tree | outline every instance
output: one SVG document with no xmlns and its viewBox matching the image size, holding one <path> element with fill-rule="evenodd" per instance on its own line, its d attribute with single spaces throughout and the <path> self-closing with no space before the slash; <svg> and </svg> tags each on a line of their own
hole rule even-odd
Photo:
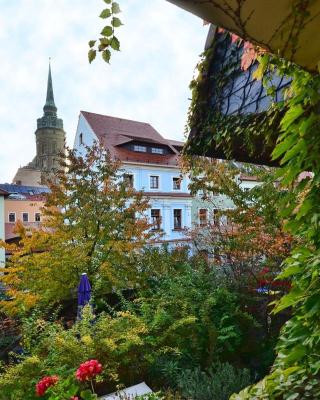
<svg viewBox="0 0 320 400">
<path fill-rule="evenodd" d="M 201 252 L 210 253 L 215 256 L 215 261 L 239 289 L 245 290 L 259 287 L 262 273 L 268 271 L 274 278 L 280 270 L 281 263 L 289 254 L 291 246 L 292 237 L 283 230 L 283 223 L 278 204 L 279 200 L 284 194 L 278 187 L 278 182 L 274 183 L 273 178 L 274 173 L 271 169 L 259 168 L 250 165 L 225 162 L 198 157 L 190 157 L 184 156 L 184 168 L 191 170 L 191 190 L 195 194 L 202 192 L 203 206 L 208 208 L 210 215 L 205 223 L 196 226 L 190 231 L 190 235 L 196 248 Z M 243 190 L 240 185 L 239 177 L 241 174 L 253 176 L 257 179 L 258 184 L 250 190 Z M 228 201 L 228 209 L 223 209 L 222 205 Z M 270 284 L 275 284 L 274 279 L 270 279 Z"/>
<path fill-rule="evenodd" d="M 66 298 L 74 297 L 81 273 L 87 272 L 95 293 L 105 293 L 115 287 L 132 288 L 140 278 L 136 265 L 139 252 L 151 236 L 148 223 L 144 215 L 149 203 L 141 192 L 137 192 L 126 183 L 118 162 L 112 161 L 110 155 L 101 147 L 95 145 L 82 157 L 73 150 L 68 150 L 66 162 L 62 162 L 62 168 L 56 172 L 56 180 L 49 182 L 51 192 L 48 196 L 43 210 L 44 221 L 40 230 L 27 230 L 19 226 L 21 239 L 18 245 L 6 246 L 12 254 L 5 274 L 0 277 L 6 288 L 11 301 L 1 301 L 2 308 L 12 313 L 29 309 L 37 303 L 52 304 Z"/>
</svg>

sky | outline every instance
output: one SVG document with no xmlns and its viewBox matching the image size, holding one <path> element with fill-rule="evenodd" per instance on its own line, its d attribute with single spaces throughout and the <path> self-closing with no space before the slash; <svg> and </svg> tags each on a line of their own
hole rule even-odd
<svg viewBox="0 0 320 400">
<path fill-rule="evenodd" d="M 112 54 L 111 66 L 98 59 L 90 65 L 87 58 L 88 40 L 98 38 L 104 22 L 98 17 L 104 6 L 104 0 L 0 0 L 1 11 L 0 22 L 0 183 L 11 182 L 17 169 L 31 161 L 35 155 L 35 141 L 36 119 L 42 116 L 45 101 L 49 56 L 51 60 L 55 101 L 58 108 L 58 116 L 63 119 L 68 145 L 72 147 L 80 110 L 88 111 L 150 123 L 166 138 L 182 140 L 191 95 L 188 87 L 204 45 L 208 29 L 199 18 L 180 9 L 164 0 L 119 0 L 122 12 L 119 16 L 124 24 L 118 31 L 122 52 Z"/>
</svg>

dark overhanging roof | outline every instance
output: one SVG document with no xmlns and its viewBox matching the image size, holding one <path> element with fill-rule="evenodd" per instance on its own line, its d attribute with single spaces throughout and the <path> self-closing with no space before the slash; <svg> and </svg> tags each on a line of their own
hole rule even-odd
<svg viewBox="0 0 320 400">
<path fill-rule="evenodd" d="M 281 102 L 283 98 L 283 91 L 290 82 L 290 78 L 284 78 L 270 72 L 270 79 L 272 84 L 276 89 L 274 97 L 268 95 L 261 81 L 254 79 L 252 75 L 257 66 L 253 64 L 247 71 L 242 71 L 240 65 L 243 46 L 232 42 L 229 34 L 219 32 L 212 26 L 209 31 L 206 47 L 207 51 L 206 69 L 202 74 L 202 78 L 197 84 L 197 95 L 191 116 L 189 137 L 184 151 L 189 154 L 212 157 L 222 159 L 233 159 L 243 162 L 272 166 L 278 166 L 278 162 L 273 160 L 271 154 L 274 148 L 279 134 L 278 129 L 283 113 L 276 110 L 270 112 L 270 105 L 274 102 Z M 224 145 L 217 144 L 216 138 L 224 134 L 228 140 L 218 141 Z M 273 121 L 272 125 L 266 124 L 266 119 Z"/>
<path fill-rule="evenodd" d="M 271 52 L 296 63 L 311 72 L 318 72 L 320 57 L 320 1 L 263 0 L 169 0 L 168 1 L 198 16 L 204 20 L 226 29 L 253 43 L 265 48 Z"/>
</svg>

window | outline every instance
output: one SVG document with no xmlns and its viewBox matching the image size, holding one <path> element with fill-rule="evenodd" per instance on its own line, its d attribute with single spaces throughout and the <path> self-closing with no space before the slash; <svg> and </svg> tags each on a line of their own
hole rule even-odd
<svg viewBox="0 0 320 400">
<path fill-rule="evenodd" d="M 40 222 L 41 220 L 41 214 L 38 212 L 36 212 L 35 215 L 35 222 Z"/>
<path fill-rule="evenodd" d="M 146 152 L 147 150 L 146 146 L 138 145 L 134 145 L 134 151 L 139 152 Z"/>
<path fill-rule="evenodd" d="M 12 213 L 9 213 L 9 222 L 14 223 L 16 220 L 16 214 L 14 212 L 10 212 Z"/>
<path fill-rule="evenodd" d="M 208 214 L 207 209 L 199 209 L 199 222 L 200 226 L 206 226 L 207 224 L 207 218 Z"/>
<path fill-rule="evenodd" d="M 134 184 L 134 178 L 133 174 L 124 174 L 124 181 L 128 187 L 129 187 L 133 188 Z"/>
<path fill-rule="evenodd" d="M 153 189 L 158 189 L 159 187 L 159 176 L 150 176 L 150 188 Z"/>
<path fill-rule="evenodd" d="M 173 190 L 180 190 L 181 188 L 181 178 L 175 177 L 173 179 Z"/>
<path fill-rule="evenodd" d="M 220 224 L 219 211 L 218 209 L 214 209 L 213 212 L 213 223 L 215 226 L 219 226 Z"/>
<path fill-rule="evenodd" d="M 83 133 L 80 133 L 79 138 L 79 145 L 83 145 Z"/>
<path fill-rule="evenodd" d="M 23 212 L 25 213 L 22 213 L 22 218 L 23 222 L 28 222 L 29 220 L 29 214 L 27 212 Z"/>
<path fill-rule="evenodd" d="M 153 226 L 152 229 L 155 230 L 160 230 L 161 228 L 161 222 L 160 209 L 151 209 L 151 222 Z"/>
<path fill-rule="evenodd" d="M 164 152 L 165 151 L 161 148 L 157 148 L 153 147 L 151 149 L 151 153 L 156 154 L 163 154 Z"/>
<path fill-rule="evenodd" d="M 182 227 L 182 210 L 180 209 L 174 209 L 174 229 L 181 229 Z"/>
</svg>

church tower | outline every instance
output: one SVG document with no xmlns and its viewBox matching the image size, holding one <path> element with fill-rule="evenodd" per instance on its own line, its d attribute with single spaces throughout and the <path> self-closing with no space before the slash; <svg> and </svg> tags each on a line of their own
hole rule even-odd
<svg viewBox="0 0 320 400">
<path fill-rule="evenodd" d="M 65 142 L 65 133 L 63 129 L 63 120 L 57 117 L 57 108 L 54 99 L 50 62 L 49 67 L 46 100 L 43 110 L 43 116 L 37 119 L 37 130 L 35 131 L 36 143 L 36 157 L 28 165 L 19 168 L 13 180 L 13 183 L 32 186 L 43 185 L 53 172 L 59 168 L 59 158 L 60 154 L 64 154 Z"/>
<path fill-rule="evenodd" d="M 59 154 L 63 154 L 65 143 L 65 133 L 63 129 L 63 120 L 57 117 L 57 108 L 55 104 L 53 90 L 51 71 L 51 67 L 49 63 L 46 101 L 43 109 L 44 113 L 42 117 L 37 120 L 37 129 L 35 133 L 36 139 L 36 153 L 35 168 L 42 170 L 42 180 L 44 180 L 48 174 L 59 167 Z"/>
</svg>

